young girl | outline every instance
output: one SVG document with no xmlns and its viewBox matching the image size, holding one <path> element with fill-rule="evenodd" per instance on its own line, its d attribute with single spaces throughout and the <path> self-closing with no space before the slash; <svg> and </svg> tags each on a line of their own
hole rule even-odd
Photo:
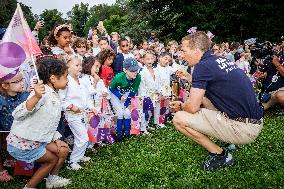
<svg viewBox="0 0 284 189">
<path fill-rule="evenodd" d="M 88 124 L 87 121 L 87 111 L 92 109 L 91 103 L 84 88 L 79 81 L 79 77 L 81 74 L 82 68 L 81 64 L 81 60 L 77 56 L 73 55 L 67 60 L 68 72 L 68 77 L 69 83 L 65 90 L 60 90 L 59 92 L 62 103 L 63 108 L 65 111 L 65 117 L 72 132 L 74 136 L 74 146 L 72 152 L 70 156 L 70 164 L 68 168 L 74 170 L 78 170 L 82 168 L 79 164 L 80 161 L 86 162 L 90 160 L 90 158 L 85 156 L 85 152 L 87 148 L 89 139 L 87 133 Z"/>
<path fill-rule="evenodd" d="M 37 67 L 40 81 L 35 85 L 34 90 L 30 95 L 27 100 L 18 106 L 13 113 L 14 120 L 11 129 L 10 133 L 7 138 L 7 151 L 16 159 L 30 163 L 35 161 L 41 163 L 41 167 L 37 170 L 24 188 L 24 189 L 35 188 L 46 176 L 46 188 L 63 187 L 69 184 L 69 180 L 58 176 L 59 171 L 64 163 L 69 151 L 68 145 L 59 139 L 62 136 L 56 131 L 60 118 L 61 108 L 61 102 L 57 91 L 66 87 L 68 82 L 67 77 L 67 68 L 64 62 L 51 58 L 46 58 L 38 62 Z"/>
<path fill-rule="evenodd" d="M 97 56 L 101 50 L 99 46 L 99 38 L 97 34 L 95 33 L 93 33 L 92 36 L 92 46 L 93 56 Z"/>
<path fill-rule="evenodd" d="M 131 97 L 135 97 L 138 93 L 138 89 L 141 81 L 141 75 L 137 73 L 140 68 L 137 62 L 134 58 L 129 58 L 125 60 L 124 59 L 123 68 L 124 72 L 117 74 L 111 83 L 109 87 L 109 89 L 111 92 L 111 102 L 113 106 L 114 111 L 117 117 L 117 125 L 116 132 L 118 141 L 119 140 L 123 138 L 125 136 L 126 137 L 130 136 L 130 128 L 131 124 L 130 113 L 130 108 L 129 106 L 131 101 Z M 124 136 L 122 129 L 124 124 L 124 131 L 125 129 Z"/>
<path fill-rule="evenodd" d="M 77 38 L 73 44 L 73 46 L 72 47 L 75 53 L 80 59 L 82 61 L 83 61 L 83 57 L 84 58 L 87 51 L 87 41 L 85 39 L 81 38 Z"/>
<path fill-rule="evenodd" d="M 59 25 L 54 28 L 51 32 L 48 38 L 49 42 L 49 43 L 52 47 L 51 50 L 53 54 L 58 55 L 64 55 L 67 60 L 67 54 L 64 50 L 64 48 L 69 48 L 71 35 L 70 30 L 68 25 L 62 24 L 64 25 Z"/>
<path fill-rule="evenodd" d="M 99 59 L 102 65 L 102 71 L 100 75 L 104 82 L 106 87 L 108 87 L 112 80 L 113 80 L 114 76 L 114 72 L 111 66 L 115 57 L 115 54 L 113 50 L 109 49 L 104 49 L 106 50 L 102 50 L 99 54 Z"/>
<path fill-rule="evenodd" d="M 160 100 L 168 98 L 172 97 L 171 96 L 171 86 L 170 79 L 171 75 L 175 73 L 176 69 L 171 66 L 169 66 L 169 64 L 171 61 L 171 56 L 170 54 L 166 52 L 167 53 L 162 53 L 159 58 L 159 64 L 154 70 L 156 78 L 156 83 L 158 87 L 159 98 Z M 158 119 L 160 111 L 160 105 L 156 106 L 154 112 L 157 115 L 155 116 L 154 117 L 154 124 L 158 127 L 163 128 L 166 126 L 163 124 L 159 124 L 159 119 Z"/>
<path fill-rule="evenodd" d="M 110 108 L 108 101 L 110 97 L 109 92 L 105 85 L 103 81 L 99 76 L 102 70 L 101 65 L 98 58 L 96 57 L 91 56 L 84 59 L 83 64 L 83 69 L 82 73 L 83 73 L 82 77 L 79 79 L 81 84 L 84 86 L 87 92 L 88 96 L 91 100 L 93 102 L 92 104 L 96 111 L 95 114 L 96 116 L 100 115 L 100 126 L 106 126 L 104 125 L 111 126 L 112 124 L 111 120 L 112 122 L 113 115 Z M 114 141 L 108 132 L 106 137 L 109 142 L 110 142 Z M 103 110 L 103 105 L 106 105 L 106 109 Z M 104 98 L 106 100 L 104 104 L 102 102 Z M 99 142 L 103 142 L 102 139 L 101 141 L 97 141 Z"/>
<path fill-rule="evenodd" d="M 141 79 L 141 83 L 139 87 L 139 90 L 138 95 L 145 99 L 143 99 L 143 113 L 141 126 L 140 131 L 144 134 L 148 134 L 147 128 L 149 124 L 149 121 L 151 117 L 155 107 L 160 105 L 156 104 L 158 103 L 158 89 L 155 80 L 156 79 L 153 67 L 152 66 L 154 62 L 153 55 L 153 54 L 149 52 L 145 52 L 143 59 L 144 61 L 144 66 L 141 72 L 140 71 Z M 157 116 L 157 114 L 154 115 Z"/>
<path fill-rule="evenodd" d="M 109 93 L 103 81 L 99 76 L 101 74 L 102 70 L 101 64 L 98 58 L 96 57 L 91 56 L 86 58 L 83 62 L 83 68 L 82 72 L 83 74 L 81 78 L 79 79 L 82 85 L 86 88 L 88 95 L 88 96 L 94 103 L 95 101 L 94 106 L 99 113 L 101 106 L 97 105 L 101 100 L 102 97 L 109 97 Z"/>
<path fill-rule="evenodd" d="M 1 81 L 0 79 L 0 145 L 0 150 L 2 151 L 3 150 L 5 154 L 6 152 L 6 138 L 11 128 L 13 122 L 13 118 L 12 113 L 18 105 L 25 101 L 27 98 L 29 94 L 28 92 L 23 92 L 24 90 L 24 81 L 21 73 L 18 73 L 12 78 L 8 80 L 5 80 Z M 6 182 L 11 180 L 12 178 L 4 168 L 2 163 L 2 159 L 0 157 L 0 182 Z M 14 166 L 14 160 L 12 157 L 8 157 L 4 164 L 7 166 L 12 167 Z"/>
</svg>

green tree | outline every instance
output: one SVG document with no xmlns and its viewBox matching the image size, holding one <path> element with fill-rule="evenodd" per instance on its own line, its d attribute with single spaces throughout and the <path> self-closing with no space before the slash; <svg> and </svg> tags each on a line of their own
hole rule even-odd
<svg viewBox="0 0 284 189">
<path fill-rule="evenodd" d="M 0 3 L 1 10 L 0 13 L 0 27 L 8 27 L 9 24 L 16 9 L 17 5 L 17 1 L 15 0 L 1 0 Z M 34 17 L 33 13 L 31 11 L 31 7 L 29 7 L 22 3 L 20 3 L 21 8 L 28 23 L 31 28 L 34 27 L 35 24 Z"/>
<path fill-rule="evenodd" d="M 39 39 L 42 40 L 45 36 L 49 35 L 49 32 L 57 25 L 62 24 L 64 23 L 64 19 L 62 17 L 62 13 L 57 10 L 58 9 L 49 10 L 45 9 L 39 16 L 39 19 L 43 19 L 45 23 L 44 27 L 40 30 L 39 35 Z"/>
<path fill-rule="evenodd" d="M 71 18 L 71 22 L 73 27 L 73 31 L 79 36 L 85 36 L 88 30 L 85 26 L 88 19 L 90 13 L 89 12 L 89 6 L 88 4 L 80 3 L 80 5 L 78 4 L 75 5 L 72 9 L 70 17 Z"/>
</svg>

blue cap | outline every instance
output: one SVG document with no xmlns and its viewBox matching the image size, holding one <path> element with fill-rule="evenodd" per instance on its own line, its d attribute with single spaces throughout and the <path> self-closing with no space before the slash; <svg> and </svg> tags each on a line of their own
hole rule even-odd
<svg viewBox="0 0 284 189">
<path fill-rule="evenodd" d="M 123 64 L 123 68 L 132 72 L 136 71 L 140 69 L 140 65 L 139 67 L 137 60 L 133 58 L 128 58 L 124 60 Z"/>
</svg>

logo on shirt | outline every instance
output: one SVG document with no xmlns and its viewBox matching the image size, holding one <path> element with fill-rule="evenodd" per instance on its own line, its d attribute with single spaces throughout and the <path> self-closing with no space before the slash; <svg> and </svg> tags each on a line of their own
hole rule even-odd
<svg viewBox="0 0 284 189">
<path fill-rule="evenodd" d="M 231 71 L 236 69 L 238 68 L 234 63 L 229 61 L 229 60 L 223 58 L 219 58 L 215 61 L 217 62 L 219 67 L 221 70 L 225 70 L 227 73 L 231 72 Z"/>
</svg>

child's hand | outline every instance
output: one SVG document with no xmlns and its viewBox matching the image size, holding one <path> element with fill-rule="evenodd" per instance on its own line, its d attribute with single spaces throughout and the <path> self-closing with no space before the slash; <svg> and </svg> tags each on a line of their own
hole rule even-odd
<svg viewBox="0 0 284 189">
<path fill-rule="evenodd" d="M 98 115 L 99 112 L 94 108 L 93 107 L 91 111 L 96 115 Z"/>
<path fill-rule="evenodd" d="M 94 74 L 93 76 L 94 82 L 96 82 L 101 78 L 96 74 Z"/>
<path fill-rule="evenodd" d="M 79 108 L 77 106 L 73 105 L 73 108 L 72 106 L 71 111 L 73 111 L 75 113 L 80 113 L 81 112 Z"/>
<path fill-rule="evenodd" d="M 35 95 L 38 99 L 42 98 L 42 95 L 45 94 L 45 87 L 41 79 L 34 87 Z"/>
<path fill-rule="evenodd" d="M 127 95 L 123 95 L 121 98 L 121 102 L 125 102 L 127 98 Z"/>
</svg>

